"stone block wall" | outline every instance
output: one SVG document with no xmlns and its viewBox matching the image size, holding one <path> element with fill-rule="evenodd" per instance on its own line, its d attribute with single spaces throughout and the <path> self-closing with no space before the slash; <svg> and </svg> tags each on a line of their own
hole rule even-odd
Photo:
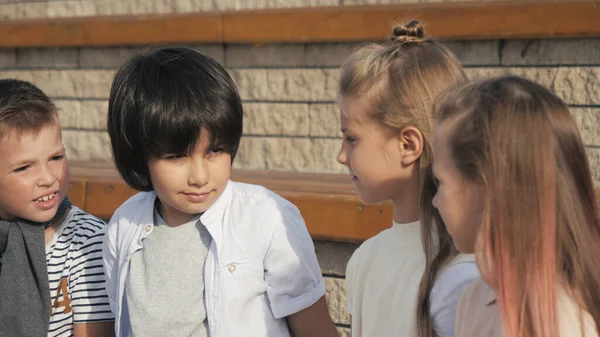
<svg viewBox="0 0 600 337">
<path fill-rule="evenodd" d="M 392 4 L 452 1 L 462 1 L 460 0 L 0 0 L 0 19 L 16 19 L 54 17 L 90 16 L 103 15 L 117 15 L 171 13 L 180 13 L 261 9 L 313 7 L 352 6 L 363 5 Z M 503 1 L 501 0 L 485 0 L 489 1 Z"/>
<path fill-rule="evenodd" d="M 245 104 L 245 134 L 235 164 L 236 168 L 332 173 L 342 173 L 346 170 L 335 161 L 341 143 L 337 108 L 334 103 L 340 63 L 360 44 L 348 44 L 205 45 L 192 46 L 226 66 L 237 85 Z M 105 127 L 107 101 L 111 80 L 115 70 L 130 54 L 146 48 L 136 47 L 101 48 L 0 49 L 0 77 L 15 77 L 33 81 L 55 99 L 59 107 L 66 145 L 71 159 L 102 161 L 111 160 L 111 155 Z M 600 39 L 574 39 L 570 40 L 536 40 L 448 42 L 448 46 L 457 54 L 472 78 L 510 73 L 527 77 L 551 88 L 569 104 L 580 128 L 593 170 L 595 184 L 600 187 L 600 66 L 595 63 L 600 55 Z"/>
<path fill-rule="evenodd" d="M 361 43 L 326 43 L 320 44 L 192 45 L 192 47 L 214 58 L 228 69 L 239 89 L 245 108 L 244 135 L 235 164 L 235 168 L 332 173 L 342 173 L 346 171 L 335 159 L 341 143 L 338 110 L 334 103 L 340 63 Z M 0 49 L 0 78 L 18 78 L 33 81 L 53 98 L 59 107 L 64 140 L 70 160 L 111 161 L 109 140 L 105 130 L 107 103 L 110 85 L 115 69 L 131 54 L 148 47 L 123 47 L 95 48 L 52 48 Z M 455 41 L 446 43 L 456 53 L 472 78 L 510 73 L 527 77 L 551 88 L 567 102 L 580 129 L 591 164 L 595 186 L 600 188 L 600 38 L 584 39 Z M 311 6 L 343 6 L 416 2 L 420 0 L 129 0 L 0 0 L 0 19 L 160 13 L 180 13 L 202 11 L 300 7 Z M 330 311 L 342 336 L 349 336 L 350 319 L 345 306 L 345 265 L 358 244 L 317 241 L 315 246 L 327 287 Z"/>
<path fill-rule="evenodd" d="M 238 86 L 245 108 L 245 132 L 235 164 L 236 168 L 333 173 L 346 172 L 334 159 L 341 144 L 339 129 L 338 111 L 334 103 L 340 63 L 360 44 L 347 44 L 200 45 L 191 46 L 214 58 L 228 69 Z M 82 48 L 6 49 L 0 50 L 0 76 L 32 80 L 54 99 L 59 107 L 65 143 L 70 159 L 105 161 L 111 160 L 110 147 L 105 128 L 108 92 L 114 71 L 129 55 L 144 48 L 136 47 L 115 47 L 111 48 Z M 596 188 L 600 186 L 600 38 L 589 39 L 487 41 L 460 41 L 447 43 L 459 58 L 472 78 L 509 73 L 525 76 L 551 88 L 568 103 L 579 126 L 590 159 Z M 317 241 L 316 248 L 325 277 L 332 316 L 343 335 L 349 335 L 349 318 L 345 305 L 344 267 L 357 245 Z"/>
</svg>

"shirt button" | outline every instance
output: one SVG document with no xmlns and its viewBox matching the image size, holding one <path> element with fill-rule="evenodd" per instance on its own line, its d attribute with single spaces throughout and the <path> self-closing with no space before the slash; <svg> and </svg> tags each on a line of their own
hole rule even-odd
<svg viewBox="0 0 600 337">
<path fill-rule="evenodd" d="M 236 271 L 236 265 L 232 263 L 233 264 L 230 264 L 228 268 L 229 272 L 233 273 L 234 272 Z"/>
<path fill-rule="evenodd" d="M 152 230 L 152 226 L 151 225 L 147 225 L 145 228 L 146 231 L 149 232 Z"/>
</svg>

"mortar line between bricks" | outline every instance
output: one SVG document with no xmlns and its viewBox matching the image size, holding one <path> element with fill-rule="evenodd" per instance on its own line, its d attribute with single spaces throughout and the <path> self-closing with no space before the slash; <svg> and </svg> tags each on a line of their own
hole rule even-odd
<svg viewBox="0 0 600 337">
<path fill-rule="evenodd" d="M 321 140 L 340 140 L 343 138 L 340 136 L 318 136 L 296 135 L 290 135 L 268 134 L 243 134 L 244 137 L 255 138 L 275 138 L 282 139 L 280 138 L 295 139 L 300 139 Z"/>
<path fill-rule="evenodd" d="M 464 69 L 509 68 L 526 68 L 539 69 L 543 68 L 547 69 L 566 68 L 587 68 L 600 67 L 600 63 L 580 63 L 576 64 L 463 64 Z M 116 71 L 118 67 L 91 67 L 69 66 L 62 66 L 29 67 L 18 66 L 10 67 L 0 67 L 0 71 L 74 71 Z M 238 71 L 243 70 L 337 70 L 341 67 L 339 65 L 331 66 L 327 65 L 307 66 L 303 65 L 295 66 L 287 66 L 268 65 L 264 66 L 229 66 L 225 69 L 229 71 L 232 70 Z"/>
<path fill-rule="evenodd" d="M 345 279 L 345 276 L 340 275 L 332 274 L 323 273 L 322 276 L 327 278 L 340 279 Z"/>
<path fill-rule="evenodd" d="M 600 108 L 600 104 L 583 105 L 579 104 L 569 104 L 568 107 L 571 108 L 592 108 L 596 109 Z"/>
<path fill-rule="evenodd" d="M 290 100 L 279 100 L 275 101 L 271 100 L 242 100 L 242 103 L 254 103 L 275 104 L 336 104 L 336 102 L 332 100 L 313 101 L 303 100 L 298 100 L 294 101 Z"/>
</svg>

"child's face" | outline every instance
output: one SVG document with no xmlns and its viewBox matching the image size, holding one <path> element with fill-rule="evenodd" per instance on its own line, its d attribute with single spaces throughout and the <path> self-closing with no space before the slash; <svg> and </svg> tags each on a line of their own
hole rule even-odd
<svg viewBox="0 0 600 337">
<path fill-rule="evenodd" d="M 231 171 L 231 155 L 220 150 L 210 147 L 208 132 L 203 130 L 202 135 L 194 149 L 186 154 L 166 154 L 159 158 L 150 160 L 148 165 L 153 187 L 160 201 L 159 211 L 164 220 L 171 226 L 177 226 L 187 222 L 196 215 L 204 212 L 212 206 L 223 192 L 229 180 Z"/>
<path fill-rule="evenodd" d="M 369 115 L 369 108 L 364 99 L 352 97 L 344 97 L 340 102 L 340 120 L 343 137 L 342 146 L 337 158 L 338 162 L 348 167 L 353 183 L 357 190 L 358 196 L 362 203 L 369 204 L 376 204 L 384 201 L 397 199 L 398 191 L 402 191 L 402 182 L 409 178 L 409 173 L 402 169 L 400 148 L 397 136 L 390 130 L 383 126 Z"/>
<path fill-rule="evenodd" d="M 464 178 L 455 166 L 450 152 L 448 140 L 449 134 L 457 124 L 451 120 L 438 124 L 434 131 L 434 173 L 439 183 L 438 191 L 433 200 L 433 204 L 439 211 L 458 249 L 464 253 L 474 253 L 477 235 L 482 218 L 484 203 L 484 195 L 483 188 L 478 184 Z"/>
<path fill-rule="evenodd" d="M 43 127 L 39 132 L 30 132 L 22 133 L 12 132 L 0 138 L 0 191 L 0 217 L 5 220 L 21 218 L 37 222 L 45 222 L 51 220 L 56 213 L 60 203 L 67 194 L 69 182 L 69 172 L 59 124 L 55 124 Z"/>
</svg>

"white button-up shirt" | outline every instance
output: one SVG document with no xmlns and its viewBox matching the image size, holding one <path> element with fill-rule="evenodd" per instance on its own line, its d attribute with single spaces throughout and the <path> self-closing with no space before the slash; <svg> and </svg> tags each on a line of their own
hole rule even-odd
<svg viewBox="0 0 600 337">
<path fill-rule="evenodd" d="M 325 288 L 316 257 L 313 243 L 298 209 L 291 203 L 263 187 L 229 181 L 223 193 L 211 207 L 201 217 L 201 221 L 213 238 L 204 267 L 205 295 L 210 337 L 261 336 L 290 336 L 285 317 L 309 307 L 325 294 Z M 155 192 L 141 192 L 132 197 L 119 207 L 109 222 L 103 249 L 103 256 L 106 275 L 106 286 L 112 311 L 115 315 L 115 329 L 117 337 L 127 336 L 130 326 L 125 295 L 125 285 L 128 275 L 130 258 L 134 252 L 143 248 L 143 241 L 153 230 L 153 213 L 156 196 Z"/>
</svg>

